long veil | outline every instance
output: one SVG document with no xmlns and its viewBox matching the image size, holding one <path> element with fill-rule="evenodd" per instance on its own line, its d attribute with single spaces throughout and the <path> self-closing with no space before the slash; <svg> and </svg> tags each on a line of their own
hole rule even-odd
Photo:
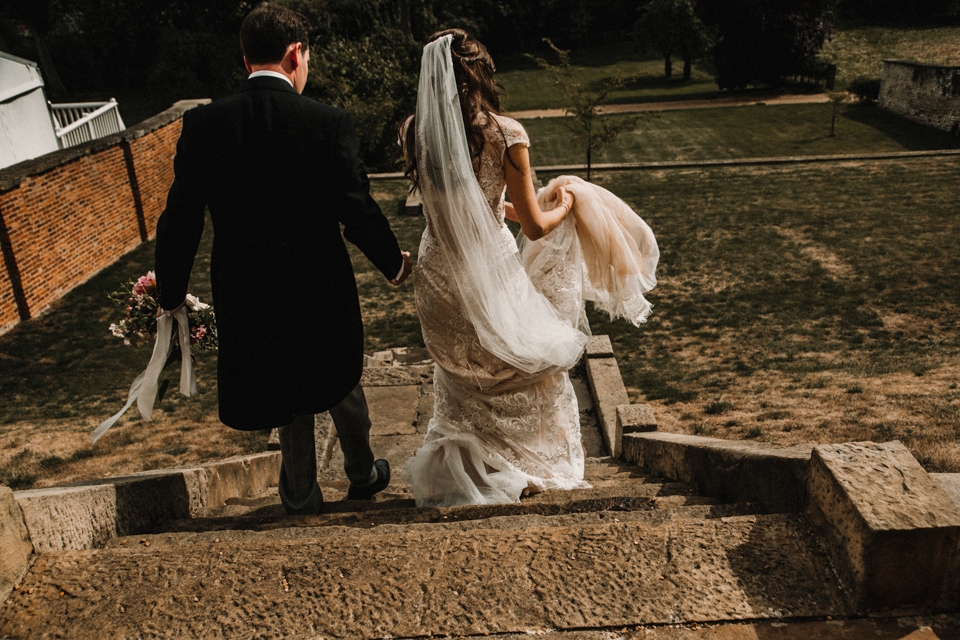
<svg viewBox="0 0 960 640">
<path fill-rule="evenodd" d="M 565 369 L 573 365 L 582 352 L 588 337 L 562 319 L 547 299 L 537 291 L 521 265 L 516 244 L 502 228 L 491 211 L 475 175 L 463 121 L 450 50 L 452 37 L 448 35 L 431 42 L 424 48 L 419 83 L 416 117 L 418 171 L 424 206 L 424 214 L 440 246 L 462 300 L 465 315 L 474 327 L 482 346 L 492 354 L 521 371 L 533 373 L 556 367 Z"/>
</svg>

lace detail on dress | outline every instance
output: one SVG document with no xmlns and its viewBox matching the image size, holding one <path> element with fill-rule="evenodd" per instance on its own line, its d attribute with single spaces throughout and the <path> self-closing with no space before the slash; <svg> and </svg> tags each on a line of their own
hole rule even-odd
<svg viewBox="0 0 960 640">
<path fill-rule="evenodd" d="M 448 378 L 444 370 L 437 366 L 435 373 L 436 392 L 434 417 L 430 422 L 424 444 L 408 462 L 405 471 L 414 483 L 414 492 L 419 506 L 439 506 L 516 501 L 523 490 L 571 489 L 590 486 L 582 481 L 584 460 L 579 438 L 578 408 L 572 386 L 565 372 L 553 375 L 526 389 L 488 396 L 467 391 Z"/>
<path fill-rule="evenodd" d="M 423 445 L 408 462 L 404 473 L 410 478 L 418 506 L 440 506 L 517 501 L 525 489 L 539 491 L 554 488 L 567 489 L 590 486 L 583 481 L 584 456 L 580 437 L 579 410 L 567 371 L 555 368 L 531 374 L 515 369 L 483 348 L 473 326 L 465 319 L 462 301 L 436 237 L 428 225 L 423 234 L 416 269 L 415 297 L 425 344 L 435 361 L 435 410 Z M 515 120 L 494 115 L 497 121 L 486 128 L 486 145 L 475 168 L 484 195 L 502 230 L 497 241 L 520 258 L 516 242 L 504 224 L 505 150 L 514 143 L 530 144 L 525 131 Z M 580 259 L 559 258 L 576 243 L 562 242 L 549 250 L 528 272 L 534 284 L 574 327 L 582 314 L 579 279 Z M 562 233 L 575 233 L 572 223 L 565 232 L 549 234 L 560 242 Z"/>
<path fill-rule="evenodd" d="M 521 233 L 517 238 L 521 253 L 521 260 L 535 287 L 546 297 L 569 324 L 589 334 L 589 327 L 583 302 L 583 292 L 582 261 L 579 244 L 576 240 L 576 225 L 572 216 L 568 216 L 548 234 L 536 242 L 530 242 Z"/>
<path fill-rule="evenodd" d="M 521 124 L 512 118 L 494 114 L 492 123 L 485 114 L 480 114 L 480 118 L 487 123 L 484 128 L 485 144 L 479 162 L 479 167 L 475 164 L 478 181 L 491 209 L 502 224 L 504 217 L 503 195 L 506 184 L 504 169 L 506 149 L 516 144 L 530 145 L 529 138 Z"/>
</svg>

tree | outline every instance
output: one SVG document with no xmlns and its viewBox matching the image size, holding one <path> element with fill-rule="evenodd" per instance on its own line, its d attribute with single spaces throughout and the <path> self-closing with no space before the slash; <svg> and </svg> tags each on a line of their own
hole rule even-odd
<svg viewBox="0 0 960 640">
<path fill-rule="evenodd" d="M 849 100 L 850 95 L 846 92 L 831 92 L 829 95 L 832 105 L 830 137 L 835 137 L 835 125 L 837 117 L 845 103 Z"/>
<path fill-rule="evenodd" d="M 637 121 L 636 117 L 620 118 L 616 120 L 602 117 L 599 108 L 604 102 L 611 91 L 622 83 L 619 79 L 606 83 L 597 91 L 590 91 L 577 76 L 576 70 L 569 63 L 569 52 L 558 48 L 550 40 L 545 40 L 559 59 L 559 65 L 553 65 L 541 57 L 530 56 L 539 66 L 552 74 L 555 81 L 571 104 L 567 110 L 568 117 L 563 119 L 563 123 L 571 132 L 575 140 L 584 147 L 586 156 L 587 180 L 591 179 L 592 157 L 595 152 L 600 153 L 604 146 L 614 140 L 624 131 L 633 128 Z"/>
<path fill-rule="evenodd" d="M 763 84 L 778 86 L 790 77 L 817 77 L 817 56 L 832 29 L 832 10 L 838 0 L 697 0 L 699 14 L 707 25 L 717 29 L 717 39 L 712 49 L 718 85 L 721 89 L 741 89 L 751 85 Z"/>
<path fill-rule="evenodd" d="M 647 48 L 660 52 L 664 57 L 664 73 L 667 78 L 672 77 L 672 56 L 679 55 L 684 63 L 683 80 L 690 80 L 693 58 L 705 55 L 711 40 L 709 31 L 697 15 L 692 0 L 652 0 L 646 7 L 646 11 L 636 25 L 635 33 Z"/>
<path fill-rule="evenodd" d="M 393 169 L 399 161 L 398 128 L 403 118 L 414 111 L 417 73 L 414 67 L 418 50 L 400 29 L 386 29 L 357 41 L 339 38 L 322 45 L 318 42 L 311 53 L 310 78 L 305 94 L 342 108 L 351 115 L 356 125 L 361 144 L 361 156 L 372 169 Z"/>
<path fill-rule="evenodd" d="M 65 87 L 55 66 L 46 41 L 46 37 L 54 22 L 54 18 L 50 0 L 10 0 L 6 12 L 15 21 L 19 22 L 24 26 L 32 41 L 33 49 L 40 67 L 48 91 L 51 97 L 65 93 Z"/>
</svg>

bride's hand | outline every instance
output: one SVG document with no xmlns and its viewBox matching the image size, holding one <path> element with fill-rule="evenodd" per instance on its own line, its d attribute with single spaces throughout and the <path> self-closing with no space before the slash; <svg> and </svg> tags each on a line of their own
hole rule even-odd
<svg viewBox="0 0 960 640">
<path fill-rule="evenodd" d="M 565 215 L 568 214 L 574 203 L 574 195 L 562 187 L 559 187 L 555 194 L 555 200 L 559 201 L 558 208 L 565 208 Z"/>
</svg>

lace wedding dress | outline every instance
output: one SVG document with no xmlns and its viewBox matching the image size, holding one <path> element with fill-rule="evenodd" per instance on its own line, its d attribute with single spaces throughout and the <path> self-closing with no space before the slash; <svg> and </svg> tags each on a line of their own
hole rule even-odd
<svg viewBox="0 0 960 640">
<path fill-rule="evenodd" d="M 516 144 L 530 145 L 527 134 L 516 120 L 496 115 L 480 115 L 486 141 L 479 159 L 470 160 L 450 61 L 448 38 L 442 38 L 425 47 L 416 115 L 418 165 L 426 222 L 415 272 L 415 298 L 425 344 L 435 361 L 435 409 L 423 444 L 404 467 L 419 507 L 514 502 L 525 492 L 589 487 L 583 479 L 584 463 L 577 401 L 567 371 L 578 360 L 586 341 L 587 326 L 583 300 L 593 300 L 598 307 L 636 323 L 643 322 L 651 306 L 641 295 L 655 286 L 654 272 L 659 254 L 650 228 L 613 194 L 576 178 L 561 176 L 538 194 L 542 209 L 552 209 L 553 192 L 561 184 L 576 196 L 570 214 L 545 237 L 535 242 L 523 242 L 522 253 L 504 221 L 504 205 L 506 149 Z"/>
<path fill-rule="evenodd" d="M 553 368 L 531 374 L 517 369 L 484 349 L 471 323 L 466 319 L 457 287 L 450 279 L 449 268 L 429 222 L 421 240 L 416 270 L 416 302 L 426 346 L 435 360 L 435 412 L 423 445 L 405 466 L 419 506 L 514 502 L 524 490 L 567 489 L 590 486 L 583 481 L 584 456 L 580 438 L 579 409 L 567 371 Z M 512 144 L 529 144 L 525 131 L 512 119 L 495 116 L 496 122 L 486 123 L 486 141 L 479 165 L 478 179 L 489 206 L 489 212 L 502 230 L 498 241 L 516 253 L 516 242 L 504 222 L 504 152 Z M 561 261 L 537 270 L 539 289 L 549 297 L 572 285 L 580 276 Z M 569 304 L 573 296 L 566 296 L 567 314 L 576 325 L 580 314 Z"/>
</svg>

